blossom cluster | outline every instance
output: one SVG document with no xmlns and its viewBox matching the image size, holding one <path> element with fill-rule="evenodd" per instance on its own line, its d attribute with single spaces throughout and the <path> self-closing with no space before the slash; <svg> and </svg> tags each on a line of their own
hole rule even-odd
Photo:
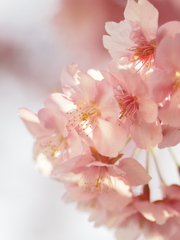
<svg viewBox="0 0 180 240">
<path fill-rule="evenodd" d="M 63 197 L 68 201 L 76 201 L 81 209 L 91 209 L 90 220 L 95 221 L 95 226 L 104 225 L 115 228 L 118 239 L 136 240 L 142 233 L 148 239 L 152 239 L 158 236 L 158 239 L 178 240 L 180 225 L 180 186 L 175 185 L 167 186 L 162 182 L 162 199 L 158 201 L 150 201 L 150 187 L 151 178 L 148 168 L 149 160 L 148 156 L 149 152 L 154 153 L 154 148 L 167 148 L 178 145 L 180 138 L 180 22 L 176 21 L 166 22 L 158 28 L 158 10 L 146 0 L 128 0 L 124 14 L 125 19 L 119 23 L 111 22 L 106 23 L 107 35 L 103 37 L 104 46 L 109 52 L 112 58 L 106 71 L 95 70 L 91 69 L 85 74 L 75 63 L 61 71 L 61 81 L 62 93 L 51 93 L 44 103 L 44 107 L 36 114 L 27 109 L 19 109 L 19 114 L 29 131 L 36 139 L 34 147 L 34 157 L 37 163 L 37 168 L 45 175 L 49 175 L 53 178 L 64 183 L 68 192 Z M 145 155 L 143 161 L 136 159 L 137 149 L 144 151 Z"/>
</svg>

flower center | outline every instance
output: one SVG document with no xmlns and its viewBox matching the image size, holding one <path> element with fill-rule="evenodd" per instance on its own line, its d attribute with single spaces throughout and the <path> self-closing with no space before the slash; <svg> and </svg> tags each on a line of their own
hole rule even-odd
<svg viewBox="0 0 180 240">
<path fill-rule="evenodd" d="M 139 69 L 139 70 L 145 67 L 149 70 L 154 63 L 155 54 L 156 44 L 155 40 L 153 40 L 150 42 L 149 42 L 144 39 L 137 41 L 136 43 L 137 45 L 129 49 L 128 50 L 134 53 L 132 59 L 130 59 L 131 62 L 135 62 L 135 67 L 136 65 Z"/>
<path fill-rule="evenodd" d="M 65 139 L 59 134 L 54 134 L 54 135 L 47 139 L 45 139 L 41 141 L 37 142 L 38 146 L 38 149 L 40 146 L 41 150 L 41 153 L 46 156 L 47 156 L 48 160 L 49 158 L 52 163 L 52 160 L 54 165 L 57 162 L 55 161 L 59 161 L 59 158 L 63 151 L 66 146 L 66 139 Z"/>
<path fill-rule="evenodd" d="M 176 72 L 175 75 L 175 81 L 173 87 L 176 91 L 179 87 L 180 89 L 180 72 Z"/>
<path fill-rule="evenodd" d="M 129 116 L 133 117 L 133 116 L 139 108 L 138 99 L 136 96 L 128 95 L 125 94 L 123 95 L 118 96 L 118 100 L 120 108 L 121 108 L 121 112 L 119 118 L 119 119 L 123 119 L 125 117 L 131 117 Z"/>
<path fill-rule="evenodd" d="M 93 127 L 93 126 L 97 117 L 100 116 L 100 113 L 98 109 L 94 103 L 86 104 L 87 103 L 77 104 L 77 108 L 71 111 L 66 113 L 67 114 L 69 115 L 69 118 L 67 126 L 75 128 L 77 128 L 78 133 L 79 135 L 82 131 L 88 130 L 88 128 L 91 128 L 91 132 Z"/>
<path fill-rule="evenodd" d="M 106 168 L 104 167 L 92 166 L 91 169 L 86 168 L 88 169 L 84 172 L 84 178 L 83 176 L 84 181 L 81 184 L 85 187 L 86 191 L 88 189 L 92 191 L 97 191 L 101 192 L 104 190 L 108 193 L 110 190 L 114 188 L 114 181 L 113 177 L 110 176 Z"/>
</svg>

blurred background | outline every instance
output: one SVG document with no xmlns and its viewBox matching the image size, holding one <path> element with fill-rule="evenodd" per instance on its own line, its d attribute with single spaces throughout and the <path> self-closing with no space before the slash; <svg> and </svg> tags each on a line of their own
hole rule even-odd
<svg viewBox="0 0 180 240">
<path fill-rule="evenodd" d="M 0 239 L 5 240 L 66 240 L 83 239 L 90 240 L 94 239 L 103 240 L 115 239 L 112 232 L 104 228 L 95 229 L 92 223 L 88 223 L 88 214 L 79 212 L 72 203 L 68 205 L 60 199 L 65 192 L 63 185 L 48 178 L 43 177 L 34 170 L 34 164 L 32 156 L 33 139 L 27 131 L 17 114 L 17 109 L 22 106 L 36 112 L 41 108 L 46 97 L 53 91 L 60 91 L 60 83 L 59 78 L 62 68 L 74 62 L 78 63 L 81 69 L 96 68 L 105 69 L 110 58 L 102 43 L 102 35 L 105 34 L 104 25 L 106 21 L 119 21 L 123 19 L 123 13 L 126 0 L 16 0 L 0 0 L 0 101 L 1 116 L 0 121 L 1 131 L 0 144 L 1 148 L 0 187 Z M 152 0 L 162 12 L 160 24 L 168 20 L 180 20 L 180 4 L 173 5 L 176 0 Z"/>
<path fill-rule="evenodd" d="M 113 12 L 116 12 L 114 20 L 119 21 L 117 4 L 108 0 L 96 1 L 97 10 L 93 3 L 91 10 L 89 2 L 85 0 L 81 1 L 77 0 L 70 1 L 50 0 L 0 0 L 0 103 L 1 115 L 0 119 L 1 127 L 0 147 L 1 145 L 0 190 L 0 239 L 5 240 L 66 240 L 83 239 L 90 240 L 94 239 L 107 240 L 113 237 L 112 233 L 103 228 L 95 229 L 92 223 L 88 223 L 88 214 L 76 210 L 76 206 L 72 204 L 67 205 L 61 198 L 65 191 L 63 185 L 48 178 L 45 178 L 35 171 L 35 165 L 32 156 L 32 150 L 34 139 L 27 131 L 17 114 L 18 107 L 26 107 L 36 112 L 43 107 L 43 101 L 51 92 L 60 90 L 60 83 L 59 78 L 62 68 L 74 62 L 78 63 L 82 69 L 103 66 L 108 58 L 107 51 L 103 49 L 102 42 L 102 34 L 105 33 L 104 26 L 104 22 L 108 20 L 113 20 Z M 93 20 L 92 11 L 94 11 L 95 17 Z M 106 8 L 111 7 L 111 12 Z M 98 19 L 96 24 L 95 18 Z M 102 5 L 104 9 L 100 9 Z M 103 1 L 106 2 L 103 6 Z"/>
</svg>

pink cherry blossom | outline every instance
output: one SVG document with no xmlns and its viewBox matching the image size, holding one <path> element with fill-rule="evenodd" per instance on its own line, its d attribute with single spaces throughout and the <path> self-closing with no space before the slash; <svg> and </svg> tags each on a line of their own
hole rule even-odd
<svg viewBox="0 0 180 240">
<path fill-rule="evenodd" d="M 119 111 L 118 104 L 114 96 L 113 90 L 106 79 L 99 81 L 95 80 L 89 75 L 79 70 L 78 66 L 74 64 L 69 68 L 65 69 L 62 73 L 61 77 L 62 87 L 65 95 L 59 94 L 58 93 L 51 95 L 45 103 L 45 106 L 51 106 L 52 104 L 58 106 L 57 108 L 65 113 L 68 119 L 67 127 L 71 129 L 75 129 L 80 134 L 84 132 L 89 136 L 92 134 L 92 140 L 95 146 L 101 154 L 106 156 L 113 157 L 117 156 L 119 151 L 124 147 L 127 135 L 124 127 L 118 119 Z M 121 137 L 119 140 L 119 135 Z M 59 99 L 63 99 L 62 101 Z"/>
<path fill-rule="evenodd" d="M 134 205 L 138 210 L 146 219 L 150 221 L 155 222 L 159 225 L 163 225 L 169 218 L 176 216 L 178 216 L 178 212 L 177 212 L 172 208 L 165 203 L 161 202 L 157 202 L 151 203 L 148 201 L 142 201 L 140 202 L 138 201 L 134 203 Z"/>
<path fill-rule="evenodd" d="M 124 14 L 125 20 L 119 23 L 112 22 L 106 23 L 106 30 L 110 36 L 104 36 L 104 46 L 111 51 L 109 52 L 113 58 L 127 57 L 131 62 L 135 62 L 137 64 L 142 63 L 142 66 L 150 67 L 154 60 L 154 56 L 156 45 L 156 33 L 158 26 L 158 12 L 154 6 L 147 1 L 142 0 L 137 3 L 133 0 L 128 0 L 125 10 Z M 148 14 L 144 15 L 144 13 L 145 12 Z"/>
<path fill-rule="evenodd" d="M 161 42 L 158 49 L 157 54 L 156 60 L 158 65 L 161 69 L 160 71 L 158 70 L 155 71 L 150 78 L 152 91 L 157 102 L 163 102 L 159 112 L 159 117 L 163 124 L 168 125 L 175 128 L 179 128 L 180 124 L 179 120 L 180 116 L 180 74 L 179 75 L 180 69 L 180 58 L 178 53 L 180 52 L 179 44 L 180 38 L 180 34 L 178 34 L 174 37 L 165 37 Z M 162 92 L 161 93 L 158 98 L 158 92 Z M 159 76 L 159 79 L 156 78 Z"/>
<path fill-rule="evenodd" d="M 137 4 L 134 0 L 128 0 L 127 3 L 124 14 L 125 20 L 119 23 L 111 22 L 106 23 L 106 31 L 111 36 L 104 36 L 103 40 L 105 48 L 108 49 L 112 57 L 118 61 L 120 59 L 125 57 L 129 63 L 133 63 L 134 67 L 140 70 L 143 69 L 148 70 L 154 65 L 156 65 L 155 60 L 156 50 L 160 42 L 165 35 L 170 35 L 172 36 L 176 33 L 180 32 L 179 28 L 180 24 L 179 22 L 174 22 L 166 23 L 159 28 L 158 27 L 158 12 L 156 8 L 148 1 L 144 0 L 139 0 Z M 172 27 L 175 25 L 177 27 Z"/>
<path fill-rule="evenodd" d="M 76 202 L 79 209 L 90 212 L 89 220 L 94 222 L 95 226 L 104 226 L 115 229 L 117 239 L 137 240 L 141 237 L 150 240 L 179 240 L 180 232 L 180 198 L 179 157 L 175 155 L 180 139 L 180 22 L 176 21 L 166 22 L 158 28 L 158 10 L 147 0 L 128 0 L 124 14 L 125 20 L 119 23 L 109 22 L 105 26 L 109 36 L 104 36 L 104 44 L 113 58 L 105 71 L 90 69 L 87 73 L 79 69 L 77 63 L 63 69 L 60 77 L 62 93 L 51 93 L 44 102 L 44 107 L 36 114 L 24 108 L 19 110 L 20 117 L 29 131 L 35 139 L 34 150 L 34 158 L 36 162 L 36 168 L 40 173 L 60 182 L 64 183 L 67 191 L 62 198 L 67 202 Z M 68 5 L 71 0 L 66 3 Z"/>
<path fill-rule="evenodd" d="M 132 194 L 129 186 L 124 184 L 122 181 L 115 179 L 113 188 L 108 187 L 108 191 L 106 185 L 102 186 L 102 191 L 91 191 L 93 189 L 85 188 L 81 185 L 79 181 L 76 183 L 67 183 L 66 186 L 67 191 L 63 197 L 63 199 L 67 202 L 77 201 L 79 209 L 87 211 L 91 213 L 89 220 L 95 222 L 95 226 L 97 227 L 101 225 L 105 225 L 111 228 L 114 222 L 114 214 L 121 211 L 131 202 Z"/>
<path fill-rule="evenodd" d="M 121 239 L 121 237 L 129 237 L 126 239 L 138 239 L 139 236 L 143 235 L 147 239 L 165 239 L 169 240 L 173 238 L 170 238 L 175 235 L 176 231 L 178 231 L 179 223 L 178 219 L 179 215 L 178 211 L 173 208 L 168 202 L 164 201 L 149 202 L 146 198 L 147 196 L 140 195 L 139 197 L 133 199 L 130 205 L 125 207 L 122 211 L 122 216 L 116 219 L 117 223 L 116 224 L 117 231 L 116 232 L 118 239 Z M 134 230 L 132 233 L 128 231 L 130 228 Z"/>
<path fill-rule="evenodd" d="M 54 177 L 62 173 L 67 173 L 72 172 L 76 174 L 83 174 L 84 184 L 89 188 L 96 188 L 101 191 L 103 185 L 108 181 L 111 188 L 111 177 L 116 177 L 122 180 L 129 185 L 136 186 L 144 184 L 150 181 L 151 177 L 147 174 L 145 169 L 133 158 L 127 158 L 121 159 L 121 155 L 114 159 L 103 156 L 99 154 L 95 148 L 91 147 L 92 155 L 88 154 L 84 154 L 80 156 L 78 156 L 56 166 L 52 173 Z"/>
<path fill-rule="evenodd" d="M 34 157 L 37 161 L 38 164 L 40 160 L 48 159 L 53 165 L 60 161 L 64 158 L 71 157 L 78 155 L 82 152 L 82 143 L 80 138 L 76 131 L 68 131 L 66 127 L 65 127 L 67 123 L 67 119 L 61 114 L 51 109 L 44 109 L 39 110 L 38 115 L 37 115 L 26 109 L 19 109 L 19 114 L 21 118 L 31 133 L 36 139 L 36 142 L 34 146 Z"/>
<path fill-rule="evenodd" d="M 110 70 L 115 77 L 111 79 L 111 83 L 113 87 L 115 95 L 120 107 L 120 114 L 119 118 L 123 121 L 126 127 L 128 127 L 130 133 L 137 146 L 141 148 L 147 149 L 151 146 L 155 146 L 162 141 L 161 127 L 157 118 L 158 116 L 158 110 L 157 105 L 153 99 L 150 93 L 146 84 L 138 73 L 132 73 L 126 70 L 118 70 L 114 71 L 114 68 L 111 69 L 111 64 L 110 66 Z"/>
</svg>

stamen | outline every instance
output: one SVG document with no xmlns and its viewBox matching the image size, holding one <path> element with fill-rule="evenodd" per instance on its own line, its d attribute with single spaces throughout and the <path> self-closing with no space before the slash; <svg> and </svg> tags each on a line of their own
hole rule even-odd
<svg viewBox="0 0 180 240">
<path fill-rule="evenodd" d="M 118 99 L 119 105 L 121 109 L 121 113 L 120 114 L 119 119 L 123 119 L 125 117 L 133 117 L 133 116 L 139 108 L 138 100 L 139 99 L 135 96 L 125 94 L 118 97 Z"/>
<path fill-rule="evenodd" d="M 93 191 L 98 191 L 102 192 L 102 190 L 105 190 L 107 192 L 109 192 L 109 190 L 114 190 L 115 185 L 114 187 L 113 181 L 114 177 L 111 177 L 109 173 L 106 165 L 102 166 L 100 166 L 92 165 L 84 171 L 83 178 L 81 179 L 83 182 L 81 182 L 85 189 L 89 189 Z M 114 158 L 110 158 L 102 155 L 98 153 L 98 151 L 92 146 L 90 146 L 90 148 L 92 155 L 95 159 L 97 162 L 101 162 L 107 164 L 115 164 L 123 155 L 124 154 L 119 154 L 118 156 Z"/>
<path fill-rule="evenodd" d="M 105 190 L 108 194 L 109 191 L 114 189 L 113 178 L 108 174 L 104 174 L 103 171 L 100 170 L 99 173 L 99 175 L 93 178 L 93 176 L 89 176 L 86 171 L 85 181 L 80 183 L 82 184 L 80 185 L 84 186 L 85 190 L 97 191 L 101 193 L 101 192 Z M 83 180 L 82 178 L 81 180 Z"/>
<path fill-rule="evenodd" d="M 62 135 L 57 134 L 52 136 L 48 139 L 41 142 L 39 142 L 39 145 L 42 149 L 42 153 L 46 156 L 52 161 L 56 162 L 60 156 L 62 152 L 63 151 L 66 144 L 66 139 L 61 136 Z"/>
<path fill-rule="evenodd" d="M 78 134 L 79 134 L 88 129 L 89 129 L 91 133 L 96 117 L 101 115 L 98 109 L 95 104 L 96 103 L 92 103 L 88 104 L 84 103 L 82 104 L 78 104 L 76 109 L 74 109 L 69 112 L 67 112 L 67 114 L 71 114 L 69 117 L 68 124 L 67 122 L 67 127 L 72 127 L 77 129 Z"/>
<path fill-rule="evenodd" d="M 144 67 L 145 67 L 149 70 L 154 63 L 155 54 L 156 44 L 155 40 L 153 40 L 150 42 L 149 42 L 144 39 L 143 39 L 136 42 L 137 46 L 132 47 L 128 49 L 129 51 L 134 52 L 133 58 L 129 59 L 131 62 L 135 63 L 134 66 L 135 67 L 139 67 L 139 71 L 140 70 Z M 141 66 L 136 66 L 139 65 Z"/>
</svg>

